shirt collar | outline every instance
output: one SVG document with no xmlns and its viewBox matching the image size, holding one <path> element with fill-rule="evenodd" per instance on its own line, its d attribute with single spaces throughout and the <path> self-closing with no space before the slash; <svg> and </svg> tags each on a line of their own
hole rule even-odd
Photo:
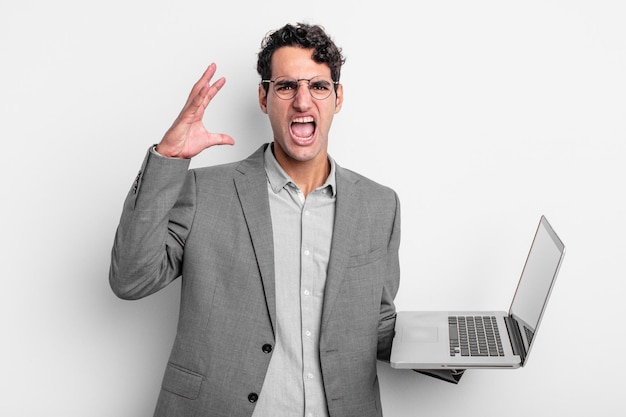
<svg viewBox="0 0 626 417">
<path fill-rule="evenodd" d="M 278 193 L 288 184 L 292 184 L 297 187 L 295 183 L 283 169 L 276 159 L 273 153 L 273 142 L 266 149 L 264 156 L 264 165 L 268 181 L 274 193 Z M 334 160 L 329 155 L 328 158 L 330 165 L 330 173 L 324 184 L 319 189 L 330 187 L 333 198 L 336 197 L 336 165 Z"/>
</svg>

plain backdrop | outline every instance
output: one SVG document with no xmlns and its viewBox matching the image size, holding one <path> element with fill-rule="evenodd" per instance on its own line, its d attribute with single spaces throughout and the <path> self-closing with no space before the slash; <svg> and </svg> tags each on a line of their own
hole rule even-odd
<svg viewBox="0 0 626 417">
<path fill-rule="evenodd" d="M 346 101 L 331 130 L 330 152 L 337 162 L 397 190 L 402 204 L 401 287 L 396 301 L 398 310 L 483 308 L 507 310 L 539 217 L 544 213 L 567 245 L 567 253 L 529 363 L 522 370 L 471 370 L 457 386 L 379 363 L 383 408 L 387 417 L 437 416 L 624 415 L 621 351 L 625 348 L 624 315 L 626 229 L 624 189 L 626 146 L 626 4 L 620 0 L 434 1 L 250 1 L 132 0 L 83 1 L 0 0 L 0 94 L 2 265 L 0 300 L 0 416 L 135 417 L 151 416 L 175 331 L 178 310 L 179 282 L 139 302 L 117 300 L 108 286 L 110 251 L 122 204 L 149 146 L 159 141 L 180 110 L 191 87 L 209 63 L 216 62 L 227 83 L 204 116 L 210 130 L 232 134 L 237 146 L 208 150 L 192 162 L 193 167 L 240 160 L 272 137 L 266 116 L 258 109 L 256 59 L 262 36 L 286 23 L 306 22 L 323 25 L 348 57 L 342 73 Z"/>
</svg>

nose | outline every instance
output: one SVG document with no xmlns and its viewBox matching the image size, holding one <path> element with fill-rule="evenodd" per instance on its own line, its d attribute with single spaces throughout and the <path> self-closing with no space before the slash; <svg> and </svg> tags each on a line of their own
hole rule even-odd
<svg viewBox="0 0 626 417">
<path fill-rule="evenodd" d="M 302 111 L 309 109 L 311 107 L 311 103 L 313 99 L 310 93 L 309 88 L 309 82 L 306 80 L 299 80 L 298 84 L 298 88 L 296 92 L 296 95 L 293 100 L 293 105 L 297 110 Z"/>
</svg>

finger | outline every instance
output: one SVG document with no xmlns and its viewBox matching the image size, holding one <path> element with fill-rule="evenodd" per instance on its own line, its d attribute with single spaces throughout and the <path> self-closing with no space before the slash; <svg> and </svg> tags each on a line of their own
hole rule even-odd
<svg viewBox="0 0 626 417">
<path fill-rule="evenodd" d="M 202 104 L 205 109 L 211 101 L 217 94 L 226 83 L 226 78 L 222 77 L 213 84 L 208 87 L 202 98 Z"/>
<path fill-rule="evenodd" d="M 206 85 L 201 88 L 195 96 L 190 96 L 186 104 L 181 111 L 178 118 L 179 120 L 183 120 L 187 122 L 192 122 L 200 120 L 203 118 L 204 112 L 208 105 L 217 93 L 222 88 L 225 83 L 225 79 L 222 77 L 212 85 Z"/>
<path fill-rule="evenodd" d="M 183 108 L 184 112 L 189 106 L 197 106 L 203 103 L 205 96 L 208 91 L 207 88 L 210 87 L 210 82 L 216 71 L 216 66 L 213 62 L 204 72 L 199 80 L 195 83 L 190 92 L 187 100 Z"/>
<path fill-rule="evenodd" d="M 197 92 L 205 86 L 210 85 L 210 82 L 216 71 L 216 63 L 211 63 L 203 73 L 200 79 L 194 85 L 189 96 L 197 94 Z"/>
<path fill-rule="evenodd" d="M 207 142 L 207 147 L 218 145 L 234 145 L 235 143 L 234 139 L 230 136 L 226 134 L 216 133 L 212 133 L 208 135 Z"/>
</svg>

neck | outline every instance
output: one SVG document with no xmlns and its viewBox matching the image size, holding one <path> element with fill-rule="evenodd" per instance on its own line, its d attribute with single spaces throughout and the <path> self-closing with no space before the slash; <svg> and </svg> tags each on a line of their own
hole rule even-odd
<svg viewBox="0 0 626 417">
<path fill-rule="evenodd" d="M 274 156 L 279 164 L 300 189 L 306 197 L 313 191 L 325 183 L 330 173 L 330 163 L 325 152 L 320 153 L 316 158 L 306 161 L 298 161 L 291 158 L 282 152 L 278 146 L 274 146 Z"/>
</svg>

